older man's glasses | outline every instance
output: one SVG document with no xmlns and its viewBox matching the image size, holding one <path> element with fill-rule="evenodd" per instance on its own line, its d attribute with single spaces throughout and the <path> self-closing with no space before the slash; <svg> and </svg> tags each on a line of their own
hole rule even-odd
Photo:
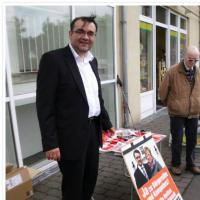
<svg viewBox="0 0 200 200">
<path fill-rule="evenodd" d="M 78 29 L 72 32 L 74 32 L 75 33 L 79 35 L 79 36 L 83 36 L 87 35 L 88 37 L 92 37 L 96 36 L 96 33 L 92 31 L 90 31 L 86 32 L 86 31 L 82 29 Z"/>
<path fill-rule="evenodd" d="M 189 57 L 188 61 L 190 62 L 194 62 L 195 63 L 199 61 L 198 59 L 190 59 Z"/>
</svg>

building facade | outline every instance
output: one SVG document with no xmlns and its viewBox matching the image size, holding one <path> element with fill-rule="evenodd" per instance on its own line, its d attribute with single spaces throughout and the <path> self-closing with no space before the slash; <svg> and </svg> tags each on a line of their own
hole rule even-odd
<svg viewBox="0 0 200 200">
<path fill-rule="evenodd" d="M 56 162 L 46 160 L 42 148 L 39 126 L 38 124 L 35 105 L 36 87 L 36 80 L 39 62 L 41 56 L 44 52 L 59 48 L 66 46 L 69 40 L 68 35 L 71 20 L 77 16 L 88 15 L 97 15 L 96 19 L 99 27 L 92 53 L 97 57 L 99 64 L 99 71 L 105 105 L 111 118 L 112 122 L 115 127 L 133 126 L 142 119 L 156 112 L 161 107 L 157 91 L 166 70 L 173 64 L 182 60 L 183 50 L 186 45 L 195 45 L 199 47 L 200 31 L 199 21 L 200 13 L 199 6 L 105 6 L 80 6 L 58 5 L 36 6 L 4 5 L 5 19 L 5 29 L 6 69 L 6 96 L 5 100 L 6 108 L 6 162 L 19 166 L 27 165 L 42 170 L 44 178 L 54 172 L 58 169 Z M 117 74 L 122 81 L 123 89 L 117 83 Z"/>
</svg>

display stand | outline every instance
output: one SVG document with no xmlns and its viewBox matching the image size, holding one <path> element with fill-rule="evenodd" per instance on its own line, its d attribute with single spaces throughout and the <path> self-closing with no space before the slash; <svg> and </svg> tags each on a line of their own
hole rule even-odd
<svg viewBox="0 0 200 200">
<path fill-rule="evenodd" d="M 162 149 L 162 142 L 166 137 L 166 135 L 159 134 L 155 133 L 139 131 L 128 129 L 121 129 L 115 132 L 115 134 L 108 132 L 107 133 L 103 132 L 103 146 L 104 147 L 100 148 L 100 153 L 108 153 L 115 156 L 122 156 L 122 153 L 121 148 L 127 144 L 129 144 L 135 140 L 142 136 L 143 138 L 145 135 L 146 134 L 151 134 L 154 140 L 154 142 L 158 145 L 160 152 Z M 130 177 L 129 173 L 125 164 L 125 162 L 123 162 L 123 170 L 124 176 L 129 177 L 130 179 Z M 131 187 L 131 194 L 130 199 L 133 200 L 133 194 L 134 188 L 132 184 Z"/>
</svg>

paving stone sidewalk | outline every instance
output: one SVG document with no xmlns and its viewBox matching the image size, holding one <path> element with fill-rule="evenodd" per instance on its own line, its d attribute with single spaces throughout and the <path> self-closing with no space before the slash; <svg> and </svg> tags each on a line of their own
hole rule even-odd
<svg viewBox="0 0 200 200">
<path fill-rule="evenodd" d="M 135 200 L 139 199 L 137 193 L 132 189 L 132 185 L 131 181 L 129 177 L 125 176 L 124 171 L 124 163 L 122 157 L 105 154 L 100 154 L 100 159 L 99 174 L 97 184 L 95 189 L 94 198 L 96 200 L 131 200 L 131 192 L 132 194 L 132 199 Z M 169 139 L 170 130 L 169 123 L 169 118 L 166 109 L 165 109 L 141 121 L 141 123 L 136 125 L 135 128 L 146 130 L 167 135 L 167 137 L 162 143 L 162 150 L 161 154 L 165 162 L 168 167 L 170 166 L 171 152 L 170 154 Z M 57 200 L 61 199 L 61 192 L 60 188 L 61 182 L 61 173 L 57 173 L 38 184 L 34 186 L 34 195 L 29 200 Z M 188 199 L 196 200 L 200 200 L 200 191 L 199 187 L 200 181 L 200 176 L 195 176 L 189 172 L 185 172 L 180 176 L 172 176 L 176 184 L 184 198 L 184 200 L 190 200 Z M 200 149 L 196 149 L 196 163 L 200 166 Z M 183 146 L 183 153 L 182 158 L 183 168 L 185 163 L 185 149 Z"/>
</svg>

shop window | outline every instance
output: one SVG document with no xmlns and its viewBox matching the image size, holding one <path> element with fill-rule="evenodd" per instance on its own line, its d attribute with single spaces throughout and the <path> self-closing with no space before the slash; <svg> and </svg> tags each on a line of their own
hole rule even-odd
<svg viewBox="0 0 200 200">
<path fill-rule="evenodd" d="M 171 13 L 170 14 L 170 25 L 175 26 L 177 26 L 177 16 L 175 14 Z"/>
<path fill-rule="evenodd" d="M 104 104 L 106 109 L 109 114 L 110 119 L 114 127 L 115 127 L 117 126 L 116 122 L 116 118 L 115 107 L 116 107 L 114 99 L 115 99 L 115 84 L 113 83 L 109 84 L 103 84 L 102 87 L 102 95 L 104 100 Z"/>
<path fill-rule="evenodd" d="M 158 6 L 156 6 L 156 21 L 158 21 L 158 22 L 166 24 L 166 12 L 165 8 Z"/>
<path fill-rule="evenodd" d="M 95 15 L 96 17 L 95 19 L 98 25 L 98 29 L 96 37 L 96 40 L 92 49 L 92 53 L 97 57 L 98 63 L 98 67 L 99 73 L 101 80 L 110 80 L 114 79 L 114 39 L 113 41 L 114 36 L 113 21 L 114 11 L 112 7 L 106 6 L 76 6 L 75 9 L 75 17 L 80 16 L 88 16 Z M 113 84 L 103 84 L 102 87 L 102 94 L 104 99 L 104 103 L 113 124 L 114 125 L 116 125 L 116 121 L 115 98 L 115 83 L 111 83 Z"/>
<path fill-rule="evenodd" d="M 142 22 L 140 22 L 140 85 L 141 83 L 140 88 L 141 93 L 144 92 L 151 90 L 152 90 L 152 68 L 153 58 L 152 47 L 153 49 L 152 42 L 152 25 L 148 23 Z"/>
<path fill-rule="evenodd" d="M 6 20 L 8 40 L 9 55 L 10 63 L 11 67 L 14 91 L 14 95 L 32 92 L 35 92 L 35 84 L 40 58 L 43 53 L 60 47 L 64 47 L 68 41 L 67 34 L 70 26 L 69 9 L 68 7 L 50 6 L 7 6 L 6 11 Z"/>
<path fill-rule="evenodd" d="M 186 30 L 186 20 L 182 18 L 180 18 L 180 28 Z"/>
<path fill-rule="evenodd" d="M 96 6 L 98 7 L 92 6 L 87 6 L 87 10 L 85 6 L 78 6 L 76 7 L 75 8 L 75 16 L 83 16 L 97 15 L 96 19 L 95 19 L 98 25 L 98 30 L 96 38 L 96 40 L 92 49 L 92 53 L 98 58 L 98 67 L 101 80 L 115 79 L 114 78 L 114 53 L 113 32 L 114 34 L 113 25 L 113 9 L 112 7 L 104 6 Z"/>
<path fill-rule="evenodd" d="M 184 55 L 184 49 L 186 48 L 186 44 L 187 40 L 186 39 L 186 35 L 182 33 L 180 35 L 180 60 L 183 59 Z"/>
<path fill-rule="evenodd" d="M 8 91 L 8 87 L 7 78 L 5 76 L 6 81 L 5 82 L 5 87 L 6 91 L 5 89 L 6 93 L 6 97 L 10 96 L 9 95 Z"/>
<path fill-rule="evenodd" d="M 152 17 L 152 6 L 142 6 L 142 15 L 149 17 Z"/>
<path fill-rule="evenodd" d="M 23 161 L 25 165 L 30 165 L 37 162 L 42 160 L 45 159 L 45 155 L 43 152 L 41 138 L 41 136 L 38 121 L 36 111 L 35 98 L 31 98 L 33 99 L 24 99 L 16 101 L 16 109 L 17 121 L 19 130 L 19 134 L 21 146 Z"/>
<path fill-rule="evenodd" d="M 9 103 L 6 103 L 6 164 L 11 164 L 15 166 L 17 166 L 16 150 L 14 141 L 13 128 L 12 130 L 11 115 L 9 105 Z"/>
<path fill-rule="evenodd" d="M 167 70 L 166 61 L 166 39 L 167 29 L 159 26 L 156 26 L 156 95 L 157 105 L 161 105 L 161 102 L 158 94 L 158 90 L 163 79 Z M 157 106 L 157 109 L 161 108 L 159 107 L 161 106 Z"/>
<path fill-rule="evenodd" d="M 44 52 L 66 46 L 68 42 L 68 32 L 70 29 L 70 7 L 60 6 L 8 6 L 6 9 L 6 19 L 9 53 L 10 65 L 12 73 L 13 86 L 14 90 L 14 95 L 35 92 L 36 86 L 36 79 L 39 62 L 41 56 Z M 42 147 L 40 131 L 37 118 L 35 104 L 35 97 L 20 99 L 15 101 L 18 127 L 22 153 L 23 163 L 26 165 L 32 165 L 42 160 L 42 163 L 48 163 L 42 150 Z M 100 74 L 102 80 L 114 79 L 114 69 L 113 26 L 113 8 L 104 6 L 95 8 L 96 7 L 87 7 L 82 6 L 79 11 L 78 7 L 74 7 L 76 11 L 76 15 L 89 15 L 94 14 L 94 9 L 97 16 L 97 21 L 99 30 L 97 34 L 97 42 L 92 50 L 94 54 L 98 58 Z M 115 82 L 102 85 L 102 90 L 105 106 L 108 111 L 114 126 L 116 125 L 115 101 Z M 13 158 L 9 156 L 12 149 L 11 148 L 7 150 L 8 157 L 14 164 Z M 14 147 L 9 138 L 8 143 Z M 9 116 L 7 112 L 5 116 Z"/>
<path fill-rule="evenodd" d="M 172 31 L 171 29 L 170 34 L 170 65 L 172 65 L 176 63 L 177 63 L 177 59 L 178 51 L 177 53 L 178 45 L 177 47 L 178 43 L 178 33 L 176 31 Z"/>
</svg>

